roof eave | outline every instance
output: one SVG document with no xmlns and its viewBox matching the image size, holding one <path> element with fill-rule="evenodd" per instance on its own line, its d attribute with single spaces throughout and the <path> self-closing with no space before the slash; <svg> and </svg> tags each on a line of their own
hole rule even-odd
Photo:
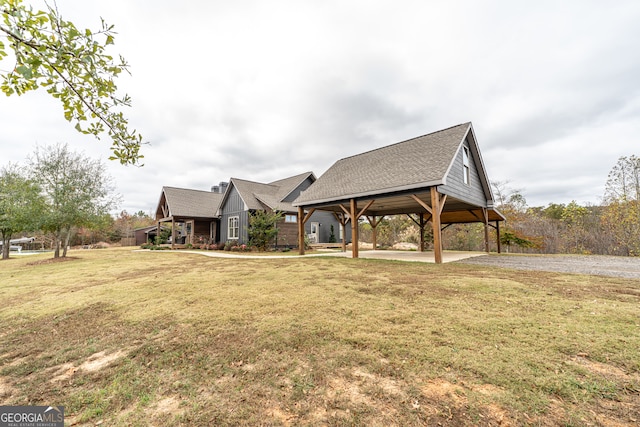
<svg viewBox="0 0 640 427">
<path fill-rule="evenodd" d="M 398 187 L 388 188 L 373 191 L 344 195 L 340 195 L 339 198 L 330 198 L 301 202 L 294 201 L 291 206 L 300 207 L 325 204 L 335 202 L 352 199 L 363 199 L 365 198 L 370 199 L 376 196 L 393 193 L 423 188 L 428 188 L 445 184 L 444 180 L 437 180 L 424 183 L 412 184 Z"/>
</svg>

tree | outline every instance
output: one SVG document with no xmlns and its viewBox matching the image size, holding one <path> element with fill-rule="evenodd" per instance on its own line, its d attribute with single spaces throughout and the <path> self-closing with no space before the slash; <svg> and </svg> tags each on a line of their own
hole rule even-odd
<svg viewBox="0 0 640 427">
<path fill-rule="evenodd" d="M 616 243 L 616 250 L 621 252 L 625 255 L 640 256 L 640 158 L 633 155 L 628 157 L 620 157 L 617 163 L 609 173 L 605 189 L 605 200 L 607 204 L 602 219 L 604 225 L 614 236 Z"/>
<path fill-rule="evenodd" d="M 128 72 L 128 65 L 121 55 L 117 61 L 105 51 L 114 41 L 114 27 L 102 20 L 101 30 L 78 29 L 72 22 L 64 20 L 56 8 L 48 6 L 46 10 L 36 10 L 23 4 L 21 0 L 0 0 L 0 32 L 4 33 L 8 41 L 7 46 L 0 40 L 0 61 L 8 56 L 8 48 L 13 51 L 15 63 L 8 72 L 0 72 L 3 81 L 0 87 L 7 96 L 18 95 L 40 88 L 46 88 L 47 92 L 61 101 L 66 121 L 75 122 L 75 128 L 82 133 L 94 135 L 98 139 L 106 132 L 112 141 L 113 160 L 117 159 L 123 164 L 137 164 L 143 156 L 139 152 L 143 137 L 134 130 L 129 130 L 128 121 L 118 108 L 132 105 L 128 95 L 117 97 L 115 79 L 123 71 Z"/>
<path fill-rule="evenodd" d="M 624 156 L 619 158 L 617 163 L 608 174 L 605 190 L 605 199 L 610 202 L 636 200 L 640 200 L 640 158 L 633 155 L 627 157 Z"/>
<path fill-rule="evenodd" d="M 11 238 L 18 232 L 34 230 L 38 227 L 39 214 L 42 210 L 43 202 L 38 185 L 33 181 L 28 179 L 21 174 L 16 166 L 9 165 L 0 171 L 0 238 L 2 241 L 2 259 L 8 259 L 9 255 Z"/>
<path fill-rule="evenodd" d="M 283 217 L 283 213 L 276 211 L 269 212 L 261 210 L 255 210 L 249 216 L 249 225 L 248 230 L 249 244 L 256 247 L 261 251 L 266 251 L 269 245 L 278 234 L 278 230 L 276 226 L 277 222 Z"/>
<path fill-rule="evenodd" d="M 118 197 L 113 192 L 113 186 L 103 164 L 99 161 L 90 159 L 80 154 L 70 151 L 66 144 L 60 144 L 42 149 L 38 148 L 33 157 L 29 159 L 31 172 L 40 185 L 46 198 L 47 206 L 44 213 L 43 224 L 43 230 L 55 234 L 55 258 L 60 257 L 60 245 L 64 247 L 62 257 L 66 256 L 66 251 L 74 227 L 86 227 L 98 223 L 103 215 L 117 205 Z"/>
</svg>

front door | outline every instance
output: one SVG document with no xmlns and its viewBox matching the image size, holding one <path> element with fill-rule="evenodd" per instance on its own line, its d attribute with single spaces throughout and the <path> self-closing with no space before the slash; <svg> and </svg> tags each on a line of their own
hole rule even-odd
<svg viewBox="0 0 640 427">
<path fill-rule="evenodd" d="M 311 222 L 310 224 L 309 243 L 313 244 L 316 243 L 320 243 L 319 240 L 319 228 L 320 224 L 317 222 Z"/>
</svg>

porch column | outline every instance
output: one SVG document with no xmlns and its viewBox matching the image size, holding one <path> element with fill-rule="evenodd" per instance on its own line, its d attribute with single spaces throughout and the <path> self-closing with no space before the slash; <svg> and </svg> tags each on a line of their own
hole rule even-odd
<svg viewBox="0 0 640 427">
<path fill-rule="evenodd" d="M 367 216 L 367 218 L 372 228 L 372 242 L 373 250 L 377 250 L 377 227 L 382 219 L 383 218 L 385 218 L 381 216 L 379 220 L 375 215 L 373 216 Z"/>
<path fill-rule="evenodd" d="M 356 200 L 351 198 L 350 203 L 350 216 L 352 224 L 352 258 L 358 258 L 359 254 L 358 253 L 358 219 L 356 209 Z"/>
<path fill-rule="evenodd" d="M 482 209 L 483 214 L 484 226 L 484 238 L 485 252 L 489 253 L 490 252 L 489 241 L 489 226 L 488 215 L 488 211 L 487 207 Z"/>
<path fill-rule="evenodd" d="M 434 237 L 434 256 L 436 264 L 441 264 L 443 260 L 442 257 L 441 224 L 441 217 L 440 196 L 435 186 L 430 188 L 431 193 L 432 225 Z"/>
<path fill-rule="evenodd" d="M 171 237 L 172 237 L 171 242 L 171 247 L 172 251 L 174 249 L 175 241 L 175 221 L 172 216 L 171 230 L 172 228 Z"/>
<path fill-rule="evenodd" d="M 500 255 L 501 251 L 500 226 L 500 221 L 496 221 L 496 225 L 497 243 L 497 251 Z"/>
<path fill-rule="evenodd" d="M 305 255 L 305 251 L 304 226 L 304 209 L 299 206 L 298 209 L 298 235 L 299 255 Z"/>
<path fill-rule="evenodd" d="M 424 213 L 420 213 L 419 216 L 419 228 L 420 232 L 419 247 L 419 252 L 424 252 L 425 248 L 424 230 L 426 223 Z"/>
</svg>

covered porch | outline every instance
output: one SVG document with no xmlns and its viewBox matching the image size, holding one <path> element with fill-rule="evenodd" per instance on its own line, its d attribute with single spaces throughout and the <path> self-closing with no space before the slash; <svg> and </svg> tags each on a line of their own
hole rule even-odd
<svg viewBox="0 0 640 427">
<path fill-rule="evenodd" d="M 490 249 L 490 228 L 495 228 L 497 252 L 501 252 L 500 241 L 500 221 L 504 221 L 504 216 L 495 209 L 472 204 L 440 192 L 438 186 L 433 186 L 409 191 L 381 192 L 374 196 L 369 195 L 334 201 L 329 200 L 311 205 L 299 206 L 299 226 L 302 230 L 305 223 L 315 210 L 323 210 L 332 212 L 343 226 L 351 221 L 351 257 L 359 258 L 359 236 L 357 224 L 362 217 L 366 218 L 371 225 L 373 250 L 377 249 L 376 228 L 383 217 L 390 215 L 408 215 L 420 229 L 420 241 L 417 252 L 424 252 L 426 244 L 424 237 L 425 228 L 430 224 L 433 231 L 433 254 L 435 263 L 443 263 L 442 231 L 453 224 L 468 223 L 484 223 L 484 246 L 487 253 Z M 299 253 L 304 256 L 304 243 L 301 239 Z"/>
</svg>

